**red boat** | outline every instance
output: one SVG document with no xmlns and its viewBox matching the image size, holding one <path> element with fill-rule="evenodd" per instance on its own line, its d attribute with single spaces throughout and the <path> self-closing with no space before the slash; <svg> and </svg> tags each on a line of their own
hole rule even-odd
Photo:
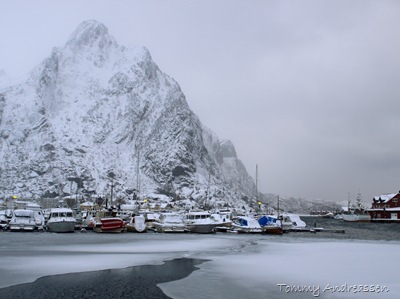
<svg viewBox="0 0 400 299">
<path fill-rule="evenodd" d="M 125 222 L 121 219 L 122 218 L 114 217 L 115 213 L 108 211 L 98 211 L 95 218 L 91 221 L 90 225 L 93 229 L 93 231 L 97 232 L 116 233 L 120 233 L 126 231 Z"/>
</svg>

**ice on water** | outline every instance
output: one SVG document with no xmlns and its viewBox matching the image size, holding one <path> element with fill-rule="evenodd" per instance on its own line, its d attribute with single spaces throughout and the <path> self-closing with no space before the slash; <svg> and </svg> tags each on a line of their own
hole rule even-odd
<svg viewBox="0 0 400 299">
<path fill-rule="evenodd" d="M 96 234 L 85 234 L 85 239 L 78 233 L 61 237 L 48 234 L 23 235 L 25 239 L 37 236 L 40 240 L 24 240 L 20 245 L 29 244 L 30 248 L 21 249 L 18 244 L 8 245 L 2 241 L 1 247 L 0 272 L 9 274 L 0 278 L 0 287 L 32 281 L 42 276 L 57 274 L 119 268 L 148 264 L 160 264 L 165 260 L 181 257 L 197 258 L 211 260 L 198 266 L 198 270 L 182 280 L 160 284 L 159 287 L 171 298 L 236 298 L 240 297 L 255 298 L 311 298 L 315 297 L 326 298 L 400 298 L 400 283 L 396 277 L 398 267 L 396 261 L 400 246 L 399 241 L 347 241 L 315 239 L 294 239 L 276 237 L 235 235 L 193 235 L 189 234 L 179 235 L 153 234 L 134 235 L 130 234 L 100 236 Z M 329 287 L 345 285 L 387 286 L 389 292 L 380 293 L 364 292 L 332 292 Z M 287 291 L 286 287 L 309 287 L 301 292 Z M 52 245 L 46 245 L 52 237 L 60 238 Z M 383 259 L 388 262 L 382 264 Z"/>
</svg>

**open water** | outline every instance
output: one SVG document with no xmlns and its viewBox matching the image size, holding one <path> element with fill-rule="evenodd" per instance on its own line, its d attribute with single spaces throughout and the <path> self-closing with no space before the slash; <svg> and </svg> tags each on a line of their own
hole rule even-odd
<svg viewBox="0 0 400 299">
<path fill-rule="evenodd" d="M 319 227 L 327 229 L 345 229 L 345 234 L 337 233 L 319 232 L 315 233 L 303 232 L 293 232 L 289 233 L 290 237 L 314 238 L 335 239 L 371 240 L 377 240 L 396 241 L 400 240 L 400 223 L 386 223 L 364 222 L 346 222 L 346 221 L 329 218 L 315 217 L 306 217 L 302 216 L 301 219 L 307 223 L 307 227 Z"/>
</svg>

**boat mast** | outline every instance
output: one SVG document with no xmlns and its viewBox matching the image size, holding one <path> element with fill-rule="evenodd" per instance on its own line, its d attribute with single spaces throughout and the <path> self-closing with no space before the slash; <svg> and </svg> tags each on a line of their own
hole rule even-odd
<svg viewBox="0 0 400 299">
<path fill-rule="evenodd" d="M 350 192 L 348 192 L 348 212 L 350 212 L 351 205 Z"/>
<path fill-rule="evenodd" d="M 258 164 L 256 164 L 256 173 L 255 188 L 256 193 L 255 195 L 256 203 L 258 206 L 259 211 L 261 211 L 261 203 L 258 199 Z"/>
<path fill-rule="evenodd" d="M 135 150 L 137 155 L 136 172 L 136 188 L 138 193 L 137 196 L 137 201 L 140 197 L 140 154 L 138 145 L 136 143 L 135 148 Z"/>
<path fill-rule="evenodd" d="M 280 220 L 282 220 L 280 218 L 280 214 L 279 209 L 280 211 L 279 200 L 279 194 L 277 197 L 277 219 Z M 282 223 L 281 221 L 281 225 L 282 227 Z"/>
<path fill-rule="evenodd" d="M 210 188 L 211 177 L 211 173 L 209 173 L 208 183 L 206 193 L 205 204 L 204 204 L 207 208 L 208 210 L 208 203 Z"/>
</svg>

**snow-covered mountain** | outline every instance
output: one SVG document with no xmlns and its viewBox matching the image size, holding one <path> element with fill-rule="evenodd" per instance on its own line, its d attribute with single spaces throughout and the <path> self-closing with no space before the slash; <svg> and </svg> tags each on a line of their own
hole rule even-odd
<svg viewBox="0 0 400 299">
<path fill-rule="evenodd" d="M 204 127 L 198 117 L 191 111 L 177 82 L 158 68 L 145 47 L 127 48 L 117 43 L 104 25 L 96 21 L 86 21 L 81 23 L 63 47 L 53 49 L 50 56 L 44 60 L 23 79 L 10 86 L 0 88 L 0 156 L 1 162 L 0 189 L 4 196 L 17 195 L 24 197 L 48 197 L 58 195 L 61 189 L 64 195 L 80 192 L 95 192 L 103 195 L 109 193 L 113 182 L 115 195 L 130 195 L 134 189 L 140 189 L 141 194 L 160 193 L 201 201 L 205 199 L 206 193 L 215 200 L 225 201 L 233 205 L 241 205 L 254 195 L 254 182 L 237 156 L 233 144 L 229 141 L 220 140 L 212 131 Z"/>
<path fill-rule="evenodd" d="M 5 86 L 9 85 L 12 81 L 11 77 L 7 74 L 4 70 L 0 69 L 0 89 L 4 86 Z"/>
</svg>

